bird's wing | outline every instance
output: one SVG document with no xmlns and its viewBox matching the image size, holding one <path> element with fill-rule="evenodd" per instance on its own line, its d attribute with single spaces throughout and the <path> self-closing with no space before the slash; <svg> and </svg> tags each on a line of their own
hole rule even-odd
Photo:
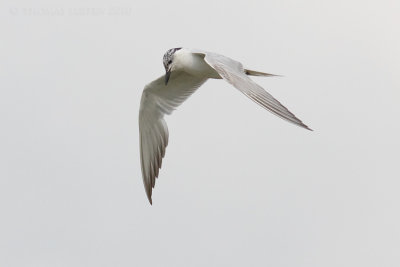
<svg viewBox="0 0 400 267">
<path fill-rule="evenodd" d="M 195 77 L 184 72 L 172 72 L 171 76 L 167 85 L 165 85 L 164 76 L 160 77 L 149 84 L 144 88 L 142 95 L 139 114 L 140 148 L 141 167 L 143 180 L 146 193 L 151 204 L 152 202 L 152 189 L 155 185 L 155 180 L 159 172 L 168 142 L 168 130 L 166 122 L 163 118 L 165 114 L 169 114 L 182 103 L 199 87 L 207 80 L 207 79 Z"/>
<path fill-rule="evenodd" d="M 193 50 L 192 53 L 202 54 L 204 55 L 204 59 L 210 66 L 216 70 L 221 77 L 259 105 L 276 115 L 292 123 L 309 130 L 312 130 L 292 113 L 270 94 L 267 92 L 260 86 L 253 81 L 247 76 L 241 63 L 227 57 L 221 55 L 200 50 Z"/>
</svg>

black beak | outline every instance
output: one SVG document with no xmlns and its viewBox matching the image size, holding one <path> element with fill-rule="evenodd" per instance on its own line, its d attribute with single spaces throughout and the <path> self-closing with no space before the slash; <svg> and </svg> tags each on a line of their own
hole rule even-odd
<svg viewBox="0 0 400 267">
<path fill-rule="evenodd" d="M 166 86 L 168 82 L 171 74 L 171 70 L 167 70 L 165 76 L 165 84 Z"/>
</svg>

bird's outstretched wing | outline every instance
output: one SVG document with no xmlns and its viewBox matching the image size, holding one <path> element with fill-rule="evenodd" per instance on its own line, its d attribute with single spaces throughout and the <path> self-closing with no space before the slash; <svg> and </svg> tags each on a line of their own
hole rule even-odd
<svg viewBox="0 0 400 267">
<path fill-rule="evenodd" d="M 276 115 L 292 123 L 309 130 L 312 130 L 299 119 L 277 100 L 260 86 L 253 81 L 246 75 L 246 71 L 243 67 L 241 63 L 219 54 L 197 50 L 193 50 L 193 53 L 203 54 L 205 62 L 215 69 L 221 77 L 259 105 Z"/>
<path fill-rule="evenodd" d="M 139 118 L 140 144 L 140 150 L 141 166 L 143 181 L 146 193 L 150 203 L 152 203 L 152 189 L 155 185 L 155 180 L 159 172 L 168 142 L 168 130 L 166 122 L 163 118 L 165 114 L 171 114 L 173 110 L 181 104 L 199 87 L 207 80 L 207 79 L 195 77 L 184 72 L 172 72 L 171 76 L 167 85 L 165 85 L 164 76 L 160 77 L 149 84 L 143 90 L 140 107 Z"/>
</svg>

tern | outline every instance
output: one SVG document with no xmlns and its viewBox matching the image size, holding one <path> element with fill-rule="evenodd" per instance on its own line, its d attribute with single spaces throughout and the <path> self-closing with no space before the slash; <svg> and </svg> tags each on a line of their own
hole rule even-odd
<svg viewBox="0 0 400 267">
<path fill-rule="evenodd" d="M 208 79 L 223 79 L 259 105 L 276 115 L 294 124 L 309 130 L 312 130 L 260 86 L 248 77 L 251 76 L 278 76 L 272 74 L 245 69 L 241 63 L 225 56 L 218 54 L 195 49 L 181 48 L 171 48 L 163 55 L 163 63 L 166 74 L 146 85 L 142 94 L 139 115 L 140 149 L 141 168 L 143 181 L 148 200 L 152 205 L 152 189 L 155 185 L 155 181 L 159 173 L 168 142 L 169 135 L 167 125 L 164 119 L 165 114 L 169 115 L 190 96 Z"/>
</svg>

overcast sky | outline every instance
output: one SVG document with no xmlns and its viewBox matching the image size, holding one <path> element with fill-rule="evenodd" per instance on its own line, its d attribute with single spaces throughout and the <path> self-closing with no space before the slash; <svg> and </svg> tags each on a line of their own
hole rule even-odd
<svg viewBox="0 0 400 267">
<path fill-rule="evenodd" d="M 400 1 L 274 1 L 110 1 L 18 1 L 4 0 L 0 6 L 0 266 L 15 267 L 96 266 L 300 266 L 309 267 L 400 266 L 400 173 L 399 169 L 400 131 L 400 29 Z M 138 119 L 139 102 L 144 85 L 163 74 L 162 56 L 167 49 L 182 46 L 217 52 L 241 61 L 247 68 L 283 75 L 277 78 L 253 78 L 315 131 L 310 132 L 290 124 L 262 109 L 222 80 L 210 80 L 171 116 L 166 118 L 170 131 L 170 141 L 153 197 L 153 207 L 148 203 L 142 183 L 139 154 Z"/>
</svg>

